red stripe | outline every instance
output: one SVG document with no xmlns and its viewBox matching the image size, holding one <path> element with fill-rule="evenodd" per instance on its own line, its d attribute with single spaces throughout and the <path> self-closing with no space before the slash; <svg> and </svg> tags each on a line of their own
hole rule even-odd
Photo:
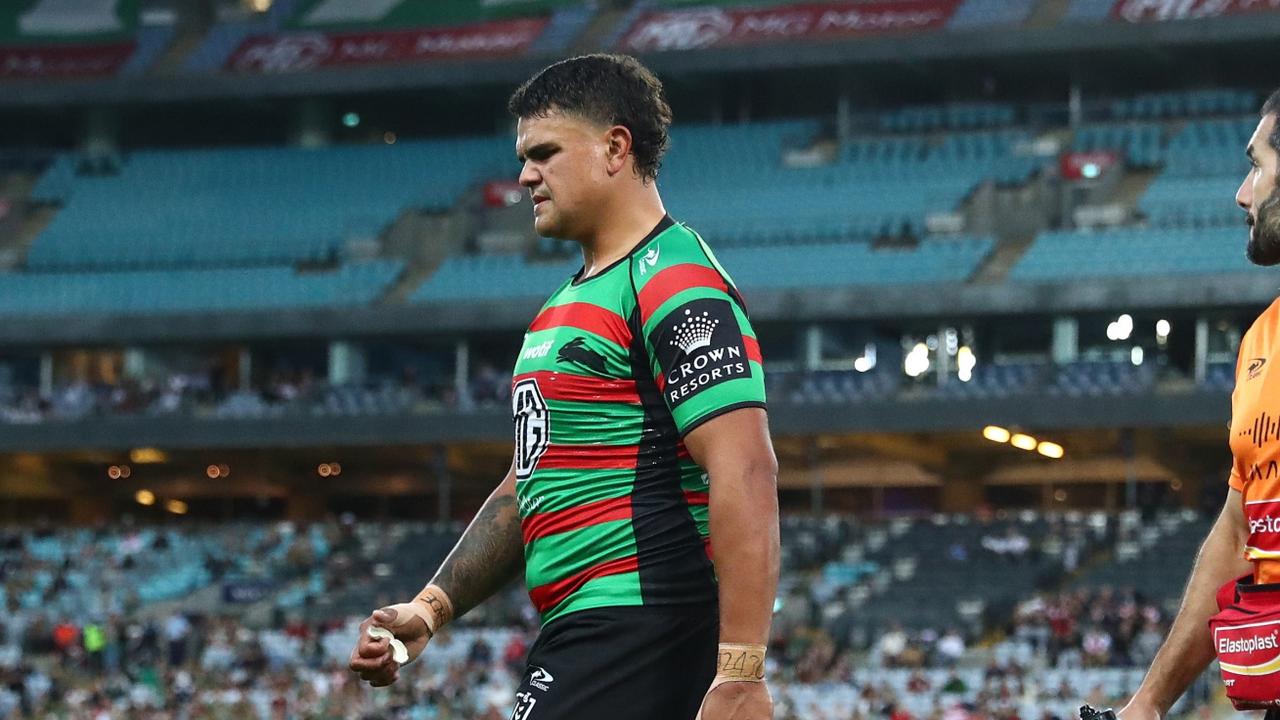
<svg viewBox="0 0 1280 720">
<path fill-rule="evenodd" d="M 566 578 L 531 589 L 529 593 L 531 600 L 540 613 L 544 613 L 554 608 L 591 579 L 635 571 L 638 569 L 638 557 L 634 555 L 604 562 L 586 569 Z"/>
<path fill-rule="evenodd" d="M 634 380 L 625 380 L 578 376 L 565 373 L 549 371 L 537 371 L 513 376 L 513 385 L 524 379 L 535 379 L 544 398 L 553 400 L 587 402 L 604 402 L 641 404 Z"/>
<path fill-rule="evenodd" d="M 691 459 L 691 454 L 682 440 L 677 443 L 677 457 L 682 460 Z"/>
<path fill-rule="evenodd" d="M 709 493 L 696 491 L 685 490 L 684 493 L 685 499 L 687 504 L 693 506 L 705 506 L 709 505 Z"/>
<path fill-rule="evenodd" d="M 743 336 L 745 352 L 748 360 L 763 364 L 762 356 L 758 342 L 756 338 L 748 336 Z"/>
<path fill-rule="evenodd" d="M 698 287 L 707 287 L 727 293 L 728 288 L 720 274 L 712 268 L 706 266 L 688 263 L 671 266 L 659 272 L 645 284 L 638 294 L 639 305 L 642 321 L 646 324 L 654 312 L 667 300 L 674 295 L 687 289 Z"/>
<path fill-rule="evenodd" d="M 623 347 L 629 347 L 631 340 L 631 334 L 625 319 L 621 316 L 605 308 L 590 303 L 572 302 L 547 308 L 540 313 L 529 327 L 529 333 L 557 327 L 572 327 L 593 333 L 609 340 Z"/>
<path fill-rule="evenodd" d="M 703 539 L 704 548 L 707 556 L 709 560 L 714 560 L 713 555 L 711 539 L 709 536 Z"/>
<path fill-rule="evenodd" d="M 537 463 L 538 469 L 636 469 L 639 449 L 637 445 L 578 445 L 550 444 Z"/>
<path fill-rule="evenodd" d="M 580 529 L 607 522 L 630 519 L 632 515 L 630 496 L 606 499 L 566 509 L 535 514 L 525 519 L 522 524 L 524 541 L 527 545 L 537 539 L 551 535 Z"/>
</svg>

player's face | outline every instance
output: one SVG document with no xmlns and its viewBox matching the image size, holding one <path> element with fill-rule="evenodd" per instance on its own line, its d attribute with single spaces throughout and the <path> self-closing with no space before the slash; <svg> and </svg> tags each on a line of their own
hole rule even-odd
<svg viewBox="0 0 1280 720">
<path fill-rule="evenodd" d="M 607 170 L 607 134 L 594 124 L 575 117 L 554 112 L 545 117 L 523 118 L 518 121 L 516 151 L 518 160 L 524 165 L 519 177 L 520 184 L 529 189 L 534 203 L 534 230 L 541 236 L 575 240 L 590 235 L 593 212 L 609 178 Z"/>
<path fill-rule="evenodd" d="M 1271 113 L 1261 120 L 1250 141 L 1247 151 L 1251 167 L 1236 195 L 1237 204 L 1246 211 L 1250 234 L 1246 250 L 1247 258 L 1256 265 L 1266 266 L 1280 264 L 1280 190 L 1277 186 L 1277 174 L 1280 170 L 1280 159 L 1270 143 L 1270 138 L 1276 126 L 1277 116 Z"/>
</svg>

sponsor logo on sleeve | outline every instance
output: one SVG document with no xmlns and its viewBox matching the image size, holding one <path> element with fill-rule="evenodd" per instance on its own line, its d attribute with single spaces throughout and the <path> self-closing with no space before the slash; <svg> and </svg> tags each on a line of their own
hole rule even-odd
<svg viewBox="0 0 1280 720">
<path fill-rule="evenodd" d="M 1246 502 L 1244 507 L 1249 530 L 1246 548 L 1246 553 L 1250 558 L 1273 557 L 1280 557 L 1280 499 L 1260 499 Z"/>
<path fill-rule="evenodd" d="M 745 353 L 744 341 L 731 305 L 727 300 L 709 298 L 691 301 L 682 305 L 666 316 L 651 332 L 650 340 L 665 380 L 664 393 L 669 406 L 673 409 L 705 390 L 734 379 L 751 377 L 751 368 Z"/>
<path fill-rule="evenodd" d="M 1252 380 L 1258 377 L 1262 372 L 1267 362 L 1266 358 L 1255 358 L 1250 360 L 1247 369 L 1247 380 Z"/>
</svg>

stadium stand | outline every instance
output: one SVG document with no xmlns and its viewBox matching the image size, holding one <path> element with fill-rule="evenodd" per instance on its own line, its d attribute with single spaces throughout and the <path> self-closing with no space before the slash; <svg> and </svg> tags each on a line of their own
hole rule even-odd
<svg viewBox="0 0 1280 720">
<path fill-rule="evenodd" d="M 410 593 L 448 549 L 462 526 L 420 523 L 361 522 L 349 517 L 311 525 L 246 523 L 95 530 L 10 527 L 0 533 L 0 569 L 5 574 L 2 664 L 23 671 L 0 689 L 0 714 L 70 711 L 91 702 L 127 715 L 166 705 L 252 716 L 285 708 L 343 716 L 400 703 L 483 718 L 508 705 L 536 620 L 519 588 L 501 594 L 433 643 L 430 661 L 405 667 L 408 681 L 378 693 L 355 687 L 342 674 L 356 623 L 370 608 Z M 1138 683 L 1152 633 L 1163 634 L 1179 590 L 1174 581 L 1138 586 L 1123 576 L 1113 585 L 1088 569 L 1077 577 L 1087 590 L 1036 588 L 1054 567 L 1067 578 L 1126 547 L 1140 523 L 1137 516 L 1093 514 L 1042 515 L 1028 512 L 1005 517 L 943 516 L 868 524 L 840 516 L 783 518 L 784 589 L 775 623 L 770 671 L 782 719 L 833 720 L 876 707 L 897 706 L 915 718 L 946 708 L 1067 716 L 1079 699 L 1120 699 Z M 1160 542 L 1204 531 L 1207 521 L 1178 514 L 1154 517 Z M 93 681 L 113 687 L 95 701 L 80 690 Z M 907 624 L 883 621 L 887 613 Z"/>
<path fill-rule="evenodd" d="M 60 156 L 33 193 L 37 199 L 61 199 L 65 203 L 52 224 L 36 240 L 28 256 L 28 266 L 41 270 L 216 266 L 326 260 L 339 254 L 348 238 L 374 238 L 405 209 L 450 209 L 465 190 L 486 174 L 510 167 L 510 145 L 493 137 L 318 149 L 241 149 L 134 153 L 122 161 L 117 175 L 75 175 L 73 157 Z M 119 203 L 140 195 L 151 199 L 147 213 L 119 213 Z M 342 173 L 327 172 L 341 166 Z"/>
</svg>

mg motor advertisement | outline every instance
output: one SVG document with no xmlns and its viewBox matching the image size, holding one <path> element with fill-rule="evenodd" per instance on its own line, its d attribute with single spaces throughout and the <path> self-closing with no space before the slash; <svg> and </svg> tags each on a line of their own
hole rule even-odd
<svg viewBox="0 0 1280 720">
<path fill-rule="evenodd" d="M 451 27 L 375 32 L 343 33 L 304 32 L 279 35 L 250 37 L 227 59 L 226 68 L 233 71 L 253 73 L 275 73 L 294 72 L 326 67 L 420 61 L 447 58 L 470 58 L 518 54 L 526 51 L 541 33 L 549 21 L 546 17 L 481 23 Z"/>
<path fill-rule="evenodd" d="M 1135 23 L 1206 18 L 1228 15 L 1280 10 L 1280 0 L 1117 0 L 1112 9 L 1113 18 Z"/>
<path fill-rule="evenodd" d="M 622 50 L 639 52 L 682 50 L 798 40 L 836 39 L 883 33 L 919 31 L 941 27 L 952 17 L 961 0 L 899 0 L 895 2 L 853 2 L 742 8 L 699 8 L 648 13 L 637 21 L 618 44 Z"/>
</svg>

